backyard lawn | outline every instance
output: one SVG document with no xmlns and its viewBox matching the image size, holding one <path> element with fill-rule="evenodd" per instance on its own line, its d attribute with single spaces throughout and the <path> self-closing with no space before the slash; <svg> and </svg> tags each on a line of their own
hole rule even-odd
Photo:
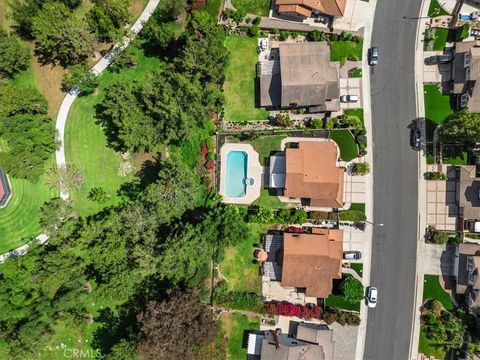
<svg viewBox="0 0 480 360">
<path fill-rule="evenodd" d="M 259 267 L 257 263 L 252 263 L 254 248 L 254 244 L 260 244 L 262 235 L 267 233 L 268 225 L 262 224 L 249 224 L 251 231 L 251 236 L 247 239 L 243 239 L 240 243 L 235 246 L 226 248 L 224 259 L 219 265 L 220 272 L 227 280 L 229 290 L 236 291 L 254 292 L 261 294 L 261 277 L 259 274 Z"/>
<path fill-rule="evenodd" d="M 237 10 L 241 10 L 248 14 L 252 14 L 260 16 L 268 16 L 270 8 L 270 0 L 232 0 L 232 4 Z"/>
<path fill-rule="evenodd" d="M 247 350 L 242 347 L 245 331 L 252 330 L 259 330 L 260 324 L 260 317 L 247 317 L 246 315 L 235 313 L 223 313 L 220 317 L 219 321 L 221 325 L 227 341 L 227 347 L 228 359 L 234 360 L 247 359 Z"/>
<path fill-rule="evenodd" d="M 332 130 L 330 134 L 331 134 L 331 139 L 335 141 L 338 145 L 340 149 L 340 156 L 342 160 L 346 161 L 350 161 L 358 156 L 358 151 L 356 143 L 354 138 L 352 134 L 349 130 Z"/>
<path fill-rule="evenodd" d="M 257 39 L 244 36 L 228 36 L 225 41 L 225 47 L 229 50 L 229 55 L 225 71 L 224 96 L 225 94 L 225 119 L 229 121 L 263 120 L 267 118 L 269 114 L 266 110 L 256 107 L 258 93 L 256 73 L 256 65 L 258 60 L 257 51 Z"/>
<path fill-rule="evenodd" d="M 263 188 L 262 187 L 260 197 L 251 205 L 258 206 L 267 207 L 273 209 L 278 209 L 287 208 L 288 204 L 283 202 L 279 200 L 278 196 L 274 194 L 270 195 L 268 189 Z"/>
<path fill-rule="evenodd" d="M 276 151 L 280 151 L 281 140 L 287 136 L 285 135 L 267 135 L 265 136 L 260 136 L 248 142 L 252 145 L 259 154 L 259 158 L 261 165 L 265 165 L 268 163 L 271 153 Z"/>
<path fill-rule="evenodd" d="M 92 214 L 107 206 L 118 203 L 119 199 L 116 193 L 122 183 L 132 180 L 133 172 L 123 178 L 118 173 L 121 160 L 116 152 L 107 146 L 107 140 L 102 126 L 97 124 L 98 120 L 95 115 L 95 107 L 103 100 L 105 89 L 115 81 L 122 78 L 130 80 L 141 79 L 163 65 L 157 58 L 143 56 L 142 51 L 135 49 L 138 65 L 135 69 L 124 69 L 118 74 L 114 74 L 108 71 L 100 76 L 99 94 L 78 98 L 71 109 L 66 127 L 65 142 L 66 159 L 68 163 L 72 163 L 78 166 L 84 174 L 85 181 L 81 189 L 77 192 L 71 192 L 73 206 L 80 216 L 84 216 Z M 99 204 L 87 199 L 87 194 L 92 187 L 102 187 L 111 197 L 105 204 Z M 133 162 L 133 157 L 129 162 Z"/>
<path fill-rule="evenodd" d="M 441 286 L 439 282 L 439 277 L 435 275 L 424 275 L 424 281 L 423 300 L 431 299 L 435 299 L 441 302 L 445 309 L 450 311 L 454 309 L 454 306 L 450 298 L 450 296 Z"/>
<path fill-rule="evenodd" d="M 331 54 L 330 59 L 332 61 L 342 61 L 342 59 L 347 60 L 361 60 L 362 58 L 363 41 L 358 42 L 348 41 L 333 41 L 330 46 L 331 50 Z"/>
<path fill-rule="evenodd" d="M 40 209 L 44 202 L 57 195 L 57 194 L 46 187 L 42 177 L 37 183 L 33 183 L 26 180 L 10 178 L 12 189 L 12 196 L 8 204 L 5 208 L 0 209 L 0 253 L 6 252 L 24 244 L 32 238 L 37 236 L 41 232 L 39 223 Z"/>
</svg>

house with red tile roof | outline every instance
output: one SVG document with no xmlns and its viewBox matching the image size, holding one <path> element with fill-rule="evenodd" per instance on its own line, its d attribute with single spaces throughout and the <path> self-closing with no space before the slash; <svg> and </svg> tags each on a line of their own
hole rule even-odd
<svg viewBox="0 0 480 360">
<path fill-rule="evenodd" d="M 278 13 L 282 14 L 298 16 L 299 17 L 311 17 L 314 15 L 324 14 L 336 17 L 341 17 L 345 15 L 346 0 L 275 0 L 275 3 Z"/>
</svg>

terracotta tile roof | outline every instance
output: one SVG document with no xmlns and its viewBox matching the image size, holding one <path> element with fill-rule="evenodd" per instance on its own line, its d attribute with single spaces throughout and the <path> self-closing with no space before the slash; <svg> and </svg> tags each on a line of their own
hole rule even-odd
<svg viewBox="0 0 480 360">
<path fill-rule="evenodd" d="M 297 198 L 306 198 L 311 199 L 310 206 L 320 207 L 339 208 L 343 207 L 343 195 L 344 171 L 336 166 L 336 162 L 338 158 L 338 152 L 337 145 L 331 141 L 304 141 L 299 143 L 298 149 L 290 148 L 286 150 L 286 174 L 284 195 L 288 197 Z"/>
<path fill-rule="evenodd" d="M 279 7 L 289 5 L 301 5 L 302 8 L 306 8 L 320 12 L 326 14 L 334 16 L 343 16 L 345 12 L 346 0 L 276 0 L 276 5 L 279 6 L 278 11 L 281 12 L 296 12 L 302 15 L 309 17 L 311 15 L 305 15 L 294 10 L 294 8 L 289 8 L 289 10 L 281 10 L 283 9 L 288 9 L 284 7 L 282 9 Z"/>
<path fill-rule="evenodd" d="M 342 275 L 343 235 L 343 230 L 321 229 L 316 228 L 312 234 L 300 234 L 284 233 L 281 287 L 287 287 L 306 288 L 306 296 L 324 298 L 331 294 L 332 290 L 332 279 L 340 279 Z"/>
<path fill-rule="evenodd" d="M 286 12 L 293 12 L 302 15 L 306 17 L 311 17 L 312 13 L 311 10 L 308 9 L 300 5 L 291 4 L 288 4 L 284 5 L 279 5 L 277 10 L 281 13 Z"/>
</svg>

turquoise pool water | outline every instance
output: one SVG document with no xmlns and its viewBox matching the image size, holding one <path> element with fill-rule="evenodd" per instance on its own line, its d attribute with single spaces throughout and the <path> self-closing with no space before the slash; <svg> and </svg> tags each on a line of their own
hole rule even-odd
<svg viewBox="0 0 480 360">
<path fill-rule="evenodd" d="M 247 167 L 248 161 L 248 156 L 246 152 L 242 151 L 231 151 L 227 153 L 226 170 L 226 195 L 229 197 L 244 197 L 246 194 Z"/>
</svg>

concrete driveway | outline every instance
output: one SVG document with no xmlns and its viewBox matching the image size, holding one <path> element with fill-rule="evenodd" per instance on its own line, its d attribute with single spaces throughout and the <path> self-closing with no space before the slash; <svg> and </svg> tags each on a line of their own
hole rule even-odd
<svg viewBox="0 0 480 360">
<path fill-rule="evenodd" d="M 424 83 L 439 83 L 446 82 L 451 80 L 451 63 L 446 64 L 434 65 L 426 65 L 424 62 Z M 429 58 L 427 57 L 443 54 L 443 51 L 424 51 L 424 59 Z"/>
<path fill-rule="evenodd" d="M 358 108 L 362 108 L 363 106 L 362 92 L 361 88 L 362 78 L 340 78 L 340 96 L 347 95 L 356 95 L 359 97 L 359 101 L 352 103 L 340 103 L 341 108 L 343 109 Z"/>
<path fill-rule="evenodd" d="M 424 264 L 425 270 L 425 274 L 430 275 L 440 275 L 447 276 L 454 275 L 454 264 L 455 246 L 443 244 L 444 245 L 429 244 L 425 244 L 425 253 L 418 255 L 422 257 Z"/>
</svg>

